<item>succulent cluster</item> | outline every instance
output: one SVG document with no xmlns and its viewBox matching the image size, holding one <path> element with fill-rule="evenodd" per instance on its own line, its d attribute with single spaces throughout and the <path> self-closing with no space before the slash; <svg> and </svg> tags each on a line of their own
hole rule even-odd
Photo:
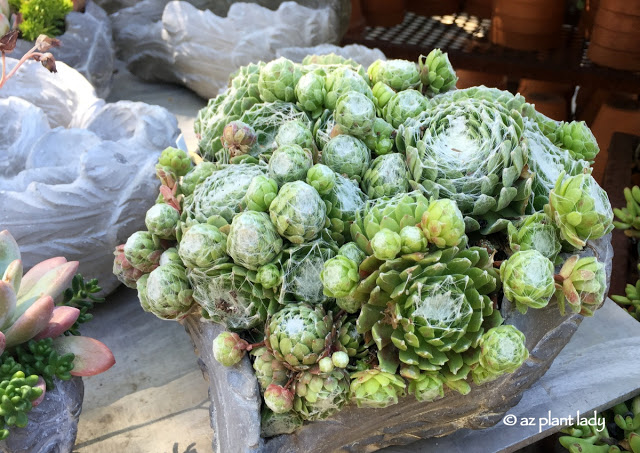
<svg viewBox="0 0 640 453">
<path fill-rule="evenodd" d="M 203 316 L 228 328 L 213 343 L 214 357 L 229 367 L 249 356 L 264 398 L 262 426 L 264 436 L 293 432 L 304 422 L 327 418 L 349 404 L 382 409 L 408 394 L 427 403 L 451 391 L 463 393 L 518 369 L 528 358 L 525 335 L 502 319 L 511 312 L 503 296 L 522 312 L 558 302 L 560 316 L 569 311 L 589 316 L 602 303 L 607 280 L 604 264 L 579 252 L 587 242 L 611 231 L 612 212 L 607 200 L 587 170 L 596 150 L 581 125 L 554 122 L 538 114 L 521 96 L 483 87 L 455 91 L 456 76 L 445 54 L 437 49 L 416 63 L 402 60 L 376 61 L 368 69 L 336 56 L 310 56 L 299 65 L 284 58 L 243 67 L 230 78 L 229 89 L 200 111 L 196 124 L 202 161 L 191 167 L 177 149 L 160 165 L 161 197 L 148 214 L 147 231 L 135 233 L 116 254 L 114 269 L 124 283 L 137 288 L 143 308 L 165 319 L 180 319 L 198 308 Z"/>
</svg>

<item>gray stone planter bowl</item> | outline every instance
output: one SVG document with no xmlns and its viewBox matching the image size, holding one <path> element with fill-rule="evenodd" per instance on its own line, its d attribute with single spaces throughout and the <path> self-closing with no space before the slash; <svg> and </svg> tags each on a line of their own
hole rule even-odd
<svg viewBox="0 0 640 453">
<path fill-rule="evenodd" d="M 84 393 L 83 380 L 79 377 L 73 377 L 70 381 L 64 381 L 56 380 L 54 390 L 46 392 L 44 400 L 36 407 L 29 412 L 29 424 L 24 428 L 10 428 L 10 436 L 4 441 L 0 442 L 0 452 L 5 453 L 66 453 L 71 452 L 75 443 L 79 418 L 81 412 Z"/>
<path fill-rule="evenodd" d="M 115 58 L 110 20 L 105 11 L 93 2 L 88 0 L 84 12 L 71 12 L 65 18 L 65 32 L 57 38 L 61 41 L 61 46 L 51 50 L 56 60 L 64 62 L 78 71 L 93 85 L 99 97 L 104 98 L 108 96 L 111 87 Z M 15 49 L 9 56 L 18 59 L 34 46 L 33 42 L 19 39 Z"/>
<path fill-rule="evenodd" d="M 206 322 L 196 315 L 188 317 L 184 324 L 194 344 L 204 376 L 209 381 L 210 410 L 211 424 L 214 431 L 213 451 L 221 453 L 251 452 L 270 453 L 285 453 L 369 452 L 392 445 L 404 445 L 424 438 L 444 436 L 462 428 L 479 429 L 490 427 L 499 422 L 507 411 L 519 402 L 524 391 L 533 385 L 546 371 L 577 329 L 583 317 L 576 314 L 560 316 L 555 299 L 544 309 L 531 310 L 525 315 L 519 314 L 505 298 L 501 308 L 506 324 L 514 325 L 525 334 L 530 357 L 516 372 L 481 386 L 473 384 L 470 394 L 463 395 L 447 390 L 444 398 L 430 403 L 420 403 L 411 395 L 401 399 L 398 404 L 382 409 L 359 409 L 354 406 L 348 406 L 334 416 L 326 420 L 307 423 L 294 434 L 265 439 L 260 437 L 260 409 L 261 399 L 258 385 L 248 356 L 235 367 L 224 367 L 212 357 L 212 340 L 224 329 L 222 325 Z M 610 234 L 598 240 L 590 242 L 582 255 L 595 256 L 606 264 L 607 282 L 610 278 L 613 252 Z"/>
</svg>

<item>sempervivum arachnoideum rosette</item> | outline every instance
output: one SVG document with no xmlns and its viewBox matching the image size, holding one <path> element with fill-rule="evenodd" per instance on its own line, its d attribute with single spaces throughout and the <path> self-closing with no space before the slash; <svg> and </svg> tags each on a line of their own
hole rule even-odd
<svg viewBox="0 0 640 453">
<path fill-rule="evenodd" d="M 251 359 L 262 397 L 261 428 L 264 437 L 291 433 L 308 423 L 335 416 L 348 407 L 383 408 L 409 397 L 425 404 L 456 393 L 465 395 L 481 385 L 517 370 L 528 357 L 526 334 L 513 327 L 517 316 L 531 316 L 532 310 L 555 310 L 559 325 L 569 312 L 591 316 L 603 301 L 606 284 L 605 262 L 582 251 L 588 240 L 603 236 L 612 228 L 609 202 L 588 173 L 596 149 L 580 123 L 558 123 L 541 115 L 521 96 L 488 87 L 453 90 L 456 77 L 446 55 L 437 49 L 417 64 L 403 60 L 377 61 L 367 69 L 337 56 L 308 57 L 301 65 L 285 59 L 244 67 L 231 77 L 230 88 L 199 113 L 197 127 L 202 139 L 193 167 L 175 150 L 159 175 L 163 184 L 157 206 L 148 213 L 148 231 L 136 233 L 117 253 L 115 270 L 124 282 L 138 289 L 143 307 L 163 318 L 179 319 L 199 309 L 204 319 L 223 324 L 227 330 L 213 344 L 213 352 L 226 367 Z"/>
</svg>

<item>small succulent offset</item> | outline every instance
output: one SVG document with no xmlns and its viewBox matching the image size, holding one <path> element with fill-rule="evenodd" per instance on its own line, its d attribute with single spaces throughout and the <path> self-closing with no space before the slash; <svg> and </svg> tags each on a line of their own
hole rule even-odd
<svg viewBox="0 0 640 453">
<path fill-rule="evenodd" d="M 517 309 L 522 313 L 526 313 L 528 307 L 535 308 L 545 307 L 549 302 L 555 291 L 554 280 L 554 266 L 550 260 L 536 250 L 528 250 L 514 253 L 510 258 L 502 263 L 500 267 L 500 278 L 504 286 L 505 297 L 516 304 Z"/>
</svg>

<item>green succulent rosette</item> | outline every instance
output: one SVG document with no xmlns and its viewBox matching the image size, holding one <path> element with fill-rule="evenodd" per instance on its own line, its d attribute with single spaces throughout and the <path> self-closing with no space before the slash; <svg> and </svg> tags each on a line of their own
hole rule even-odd
<svg viewBox="0 0 640 453">
<path fill-rule="evenodd" d="M 168 169 L 177 177 L 186 175 L 190 170 L 192 163 L 188 154 L 183 150 L 171 147 L 169 147 L 163 150 L 158 160 L 158 166 Z"/>
<path fill-rule="evenodd" d="M 397 92 L 383 82 L 378 82 L 373 85 L 372 91 L 373 95 L 377 102 L 373 101 L 376 103 L 378 116 L 381 116 L 384 108 L 389 101 Z"/>
<path fill-rule="evenodd" d="M 318 239 L 311 242 L 290 247 L 284 251 L 282 258 L 283 262 L 282 267 L 282 285 L 279 296 L 279 302 L 283 304 L 304 302 L 314 306 L 328 301 L 328 297 L 323 292 L 323 285 L 321 279 L 321 274 L 325 262 L 330 260 L 337 254 L 337 246 L 330 241 L 323 239 Z"/>
<path fill-rule="evenodd" d="M 298 120 L 284 122 L 279 128 L 274 140 L 278 147 L 282 147 L 286 145 L 297 145 L 307 150 L 311 151 L 315 148 L 313 136 L 308 123 L 304 123 Z"/>
<path fill-rule="evenodd" d="M 466 378 L 473 362 L 463 353 L 477 345 L 486 323 L 492 323 L 499 313 L 494 311 L 489 294 L 496 291 L 500 282 L 491 257 L 485 248 L 477 247 L 466 249 L 451 247 L 430 252 L 409 254 L 384 262 L 376 269 L 366 269 L 361 265 L 360 270 L 370 272 L 354 292 L 368 294 L 367 301 L 361 310 L 358 320 L 358 330 L 362 333 L 370 331 L 379 349 L 392 345 L 396 348 L 400 362 L 417 367 L 422 371 L 446 373 L 447 382 Z"/>
<path fill-rule="evenodd" d="M 147 312 L 150 312 L 150 308 L 149 303 L 147 297 L 146 291 L 149 274 L 144 274 L 137 279 L 135 289 L 137 289 L 138 296 L 142 309 Z"/>
<path fill-rule="evenodd" d="M 336 369 L 326 374 L 317 374 L 310 372 L 303 372 L 296 380 L 294 386 L 294 410 L 305 420 L 310 421 L 326 419 L 339 411 L 348 403 L 350 384 L 349 374 L 345 370 Z"/>
<path fill-rule="evenodd" d="M 332 110 L 325 109 L 319 117 L 314 122 L 312 130 L 315 142 L 319 150 L 322 150 L 331 139 L 338 135 L 338 131 Z"/>
<path fill-rule="evenodd" d="M 157 268 L 150 273 L 144 289 L 145 299 L 145 303 L 143 309 L 154 314 L 159 318 L 169 320 L 179 320 L 185 317 L 191 310 L 194 302 L 193 295 L 184 267 L 175 263 L 171 263 Z"/>
<path fill-rule="evenodd" d="M 508 219 L 523 216 L 530 200 L 533 177 L 524 171 L 528 161 L 528 148 L 522 140 L 523 118 L 515 109 L 509 110 L 501 104 L 481 99 L 444 95 L 449 102 L 441 102 L 432 110 L 409 122 L 403 127 L 399 147 L 405 150 L 413 186 L 436 198 L 446 198 L 454 200 L 465 217 L 467 232 L 478 230 L 483 234 L 491 234 L 507 227 Z"/>
<path fill-rule="evenodd" d="M 590 174 L 585 173 L 566 178 L 563 172 L 558 179 L 554 188 L 549 195 L 549 204 L 545 206 L 545 213 L 551 217 L 559 229 L 561 239 L 576 249 L 582 249 L 586 244 L 587 240 L 599 238 L 610 232 L 613 228 L 613 212 L 606 192 L 601 188 Z"/>
<path fill-rule="evenodd" d="M 429 100 L 416 90 L 408 89 L 410 90 L 401 91 L 392 96 L 384 108 L 383 113 L 384 119 L 396 129 L 408 119 L 417 117 L 430 108 Z"/>
<path fill-rule="evenodd" d="M 217 263 L 227 259 L 227 236 L 221 232 L 217 227 L 207 224 L 196 224 L 191 227 L 183 234 L 178 251 L 179 257 L 187 268 L 207 268 Z"/>
<path fill-rule="evenodd" d="M 281 57 L 268 63 L 261 68 L 258 81 L 258 87 L 261 99 L 265 102 L 273 102 L 278 100 L 288 102 L 295 102 L 295 88 L 302 75 L 299 66 L 284 57 Z"/>
<path fill-rule="evenodd" d="M 525 346 L 525 335 L 512 325 L 503 325 L 489 329 L 481 338 L 479 342 L 479 347 L 480 351 L 478 365 L 472 370 L 472 376 L 475 383 L 479 385 L 496 379 L 504 374 L 515 372 L 529 357 L 529 353 Z"/>
<path fill-rule="evenodd" d="M 348 357 L 352 358 L 357 357 L 355 358 L 362 357 L 367 351 L 367 346 L 364 336 L 357 331 L 356 319 L 351 317 L 345 319 L 341 323 L 336 335 L 337 341 L 334 346 L 340 351 L 347 353 Z"/>
<path fill-rule="evenodd" d="M 203 310 L 205 317 L 224 325 L 230 330 L 235 331 L 248 330 L 264 323 L 268 314 L 274 312 L 278 305 L 274 290 L 266 288 L 257 282 L 256 272 L 230 262 L 226 262 L 207 268 L 196 268 L 187 270 L 187 275 L 193 289 L 193 297 Z"/>
<path fill-rule="evenodd" d="M 338 98 L 334 114 L 335 121 L 339 125 L 342 132 L 357 137 L 365 137 L 371 132 L 376 116 L 376 109 L 372 100 L 363 94 L 356 92 L 347 92 Z"/>
<path fill-rule="evenodd" d="M 326 346 L 325 339 L 330 332 L 333 324 L 331 313 L 327 314 L 321 306 L 317 305 L 313 307 L 303 303 L 286 305 L 272 316 L 268 322 L 265 341 L 268 348 L 278 360 L 286 362 L 291 368 L 297 371 L 305 371 L 318 362 Z"/>
<path fill-rule="evenodd" d="M 356 403 L 357 407 L 378 408 L 384 408 L 398 403 L 398 398 L 405 395 L 406 385 L 403 379 L 396 375 L 375 369 L 356 372 L 351 374 L 350 397 L 351 401 Z"/>
<path fill-rule="evenodd" d="M 343 66 L 339 66 L 327 74 L 325 82 L 326 95 L 325 98 L 325 105 L 326 109 L 335 110 L 338 99 L 344 94 L 354 92 L 361 93 L 373 101 L 373 95 L 370 87 L 367 81 L 357 72 L 353 69 Z"/>
<path fill-rule="evenodd" d="M 408 171 L 405 160 L 401 154 L 395 153 L 382 155 L 373 160 L 370 166 L 365 173 L 362 182 L 363 189 L 370 199 L 396 195 L 400 193 L 406 193 L 409 189 Z"/>
<path fill-rule="evenodd" d="M 275 150 L 269 161 L 268 169 L 270 178 L 274 180 L 281 186 L 286 183 L 301 180 L 305 180 L 308 170 L 312 167 L 313 163 L 312 155 L 310 151 L 295 144 L 281 146 Z"/>
<path fill-rule="evenodd" d="M 183 261 L 180 257 L 176 248 L 172 247 L 165 250 L 162 254 L 159 261 L 160 266 L 171 263 L 176 263 L 181 265 L 184 267 Z"/>
<path fill-rule="evenodd" d="M 142 272 L 147 273 L 152 271 L 158 266 L 160 257 L 163 251 L 157 239 L 153 237 L 152 233 L 145 231 L 138 231 L 131 235 L 127 240 L 124 246 L 124 255 L 128 262 L 134 267 Z"/>
<path fill-rule="evenodd" d="M 391 125 L 381 118 L 376 117 L 374 120 L 371 133 L 368 134 L 362 139 L 368 148 L 379 156 L 391 153 L 394 148 L 394 139 L 396 134 L 396 130 Z"/>
<path fill-rule="evenodd" d="M 366 257 L 367 255 L 358 247 L 356 243 L 352 242 L 348 242 L 341 246 L 337 254 L 344 256 L 348 258 L 359 266 Z"/>
<path fill-rule="evenodd" d="M 261 410 L 261 419 L 260 424 L 261 432 L 261 436 L 267 438 L 274 437 L 283 434 L 291 434 L 303 426 L 303 420 L 296 412 L 291 411 L 280 414 L 276 414 L 264 405 Z"/>
<path fill-rule="evenodd" d="M 235 262 L 251 270 L 256 270 L 260 267 L 272 261 L 282 250 L 283 242 L 267 214 L 263 212 L 245 211 L 236 215 L 232 221 L 227 240 L 227 252 Z"/>
<path fill-rule="evenodd" d="M 316 118 L 322 114 L 324 107 L 326 94 L 325 83 L 325 76 L 319 72 L 310 72 L 302 76 L 299 80 L 295 89 L 295 93 L 297 100 L 297 104 L 301 109 L 310 113 L 312 118 Z"/>
<path fill-rule="evenodd" d="M 273 384 L 283 386 L 287 383 L 288 379 L 289 370 L 285 367 L 284 363 L 276 359 L 274 355 L 265 347 L 256 348 L 249 351 L 253 361 L 252 365 L 262 392 L 270 385 Z"/>
<path fill-rule="evenodd" d="M 333 188 L 328 194 L 322 197 L 327 205 L 327 215 L 329 219 L 329 230 L 332 237 L 338 244 L 342 244 L 351 240 L 350 226 L 357 216 L 355 215 L 364 208 L 367 198 L 354 181 L 340 175 L 336 175 L 336 181 Z"/>
<path fill-rule="evenodd" d="M 350 259 L 343 255 L 338 255 L 325 262 L 320 275 L 324 290 L 324 294 L 331 298 L 346 297 L 353 291 L 360 281 L 360 277 L 358 271 L 358 264 Z"/>
<path fill-rule="evenodd" d="M 335 185 L 337 177 L 334 171 L 326 165 L 320 164 L 316 164 L 309 169 L 307 173 L 306 182 L 315 189 L 322 196 L 327 195 L 331 192 Z"/>
<path fill-rule="evenodd" d="M 512 223 L 509 224 L 507 229 L 510 249 L 514 252 L 529 250 L 536 250 L 551 261 L 555 263 L 557 257 L 561 250 L 561 245 L 557 228 L 549 216 L 541 212 L 539 212 L 525 218 L 522 222 L 519 222 L 517 227 Z"/>
<path fill-rule="evenodd" d="M 529 307 L 537 309 L 545 307 L 549 302 L 555 291 L 554 280 L 554 266 L 550 260 L 536 250 L 528 250 L 514 253 L 508 260 L 503 261 L 500 267 L 500 278 L 502 282 L 505 296 L 508 300 L 515 303 L 518 310 L 524 314 Z"/>
<path fill-rule="evenodd" d="M 593 316 L 594 312 L 603 304 L 607 287 L 607 278 L 604 264 L 595 257 L 581 257 L 574 255 L 566 260 L 557 276 L 555 276 L 556 282 L 556 296 L 561 315 L 565 315 L 566 307 L 575 313 L 579 313 L 584 316 Z"/>
<path fill-rule="evenodd" d="M 421 83 L 420 76 L 417 65 L 413 62 L 405 60 L 395 59 L 397 60 L 377 60 L 368 67 L 367 72 L 374 86 L 380 82 L 385 84 L 396 91 L 419 88 Z"/>
<path fill-rule="evenodd" d="M 210 176 L 219 169 L 219 166 L 211 162 L 201 162 L 201 163 L 192 168 L 181 180 L 179 185 L 180 189 L 180 192 L 186 196 L 190 195 L 194 192 L 196 187 Z"/>
<path fill-rule="evenodd" d="M 219 363 L 226 367 L 234 366 L 244 358 L 248 344 L 246 341 L 241 339 L 238 334 L 226 331 L 223 331 L 213 340 L 212 347 L 213 356 Z"/>
<path fill-rule="evenodd" d="M 257 139 L 255 130 L 250 126 L 240 121 L 232 121 L 224 127 L 221 139 L 223 147 L 227 153 L 224 161 L 234 163 L 237 158 L 249 154 Z"/>
<path fill-rule="evenodd" d="M 261 174 L 253 178 L 250 183 L 243 199 L 243 204 L 248 210 L 262 212 L 268 212 L 270 206 L 278 191 L 278 185 L 277 181 Z"/>
<path fill-rule="evenodd" d="M 145 225 L 150 233 L 162 239 L 175 239 L 176 229 L 180 216 L 180 215 L 176 209 L 166 204 L 156 204 L 148 210 L 145 216 Z"/>
<path fill-rule="evenodd" d="M 302 181 L 295 181 L 283 185 L 270 206 L 270 217 L 279 234 L 295 244 L 299 244 L 315 239 L 325 226 L 327 221 L 325 204 L 315 189 Z"/>
<path fill-rule="evenodd" d="M 426 93 L 431 96 L 446 92 L 455 88 L 458 78 L 448 58 L 447 53 L 443 53 L 440 49 L 433 49 L 426 57 L 422 56 L 419 58 L 420 78 Z"/>
<path fill-rule="evenodd" d="M 400 253 L 402 245 L 402 241 L 400 235 L 394 231 L 386 228 L 382 228 L 374 235 L 370 242 L 371 248 L 373 252 L 373 256 L 380 261 L 391 260 L 395 258 Z"/>
<path fill-rule="evenodd" d="M 258 268 L 256 275 L 256 283 L 261 284 L 264 288 L 271 289 L 281 285 L 283 276 L 280 267 L 273 263 L 269 263 Z"/>
<path fill-rule="evenodd" d="M 409 381 L 408 389 L 408 393 L 414 395 L 416 399 L 421 402 L 430 402 L 440 398 L 444 397 L 444 388 L 443 381 L 438 373 L 432 373 L 425 372 L 419 374 L 417 378 Z"/>
<path fill-rule="evenodd" d="M 422 229 L 417 226 L 406 226 L 401 229 L 399 234 L 401 241 L 401 254 L 407 254 L 426 251 L 428 248 L 428 242 L 427 238 L 424 234 Z"/>
<path fill-rule="evenodd" d="M 321 162 L 329 167 L 335 172 L 339 174 L 355 180 L 359 182 L 369 166 L 371 158 L 369 150 L 363 142 L 356 138 L 349 135 L 338 135 L 330 140 L 323 148 Z"/>
<path fill-rule="evenodd" d="M 253 178 L 266 173 L 266 168 L 258 165 L 248 164 L 228 165 L 214 173 L 196 187 L 192 197 L 185 201 L 185 210 L 187 218 L 192 219 L 200 223 L 205 223 L 211 218 L 221 218 L 230 223 L 235 215 L 240 211 L 244 197 Z"/>
<path fill-rule="evenodd" d="M 555 132 L 555 143 L 562 148 L 568 150 L 575 160 L 581 160 L 593 162 L 599 151 L 599 147 L 595 137 L 584 121 L 573 121 L 568 123 L 561 123 Z"/>
<path fill-rule="evenodd" d="M 434 244 L 439 248 L 455 246 L 459 245 L 465 236 L 465 225 L 463 217 L 455 202 L 449 199 L 436 200 L 431 201 L 426 211 L 422 214 L 420 225 L 425 236 L 429 242 Z"/>
</svg>

